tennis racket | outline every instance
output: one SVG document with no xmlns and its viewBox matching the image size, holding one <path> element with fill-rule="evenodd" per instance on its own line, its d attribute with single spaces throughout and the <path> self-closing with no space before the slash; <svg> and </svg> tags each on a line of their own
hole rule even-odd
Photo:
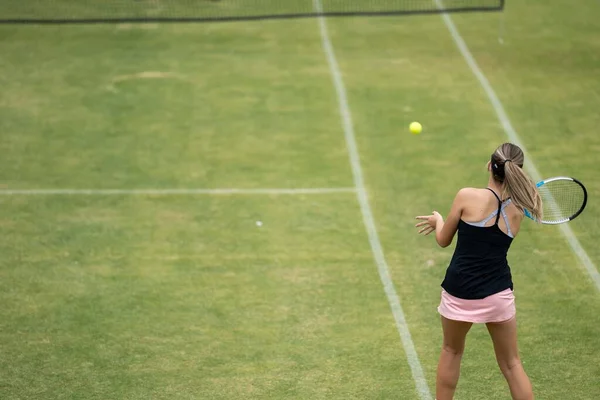
<svg viewBox="0 0 600 400">
<path fill-rule="evenodd" d="M 587 202 L 587 191 L 584 185 L 576 179 L 569 177 L 554 177 L 541 181 L 536 184 L 543 203 L 543 215 L 541 223 L 554 225 L 569 222 L 581 214 L 585 207 Z M 524 210 L 525 215 L 531 219 L 535 220 L 528 210 Z"/>
</svg>

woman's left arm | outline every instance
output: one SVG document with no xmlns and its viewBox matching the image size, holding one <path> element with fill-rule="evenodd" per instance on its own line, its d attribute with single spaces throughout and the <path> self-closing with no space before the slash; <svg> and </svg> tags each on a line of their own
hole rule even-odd
<svg viewBox="0 0 600 400">
<path fill-rule="evenodd" d="M 456 195 L 446 221 L 443 218 L 436 210 L 431 215 L 425 216 L 417 216 L 416 218 L 424 221 L 416 224 L 415 226 L 418 227 L 425 226 L 418 232 L 427 235 L 434 231 L 438 245 L 444 248 L 450 245 L 456 233 L 461 216 L 465 197 L 467 193 L 468 189 L 461 189 Z"/>
</svg>

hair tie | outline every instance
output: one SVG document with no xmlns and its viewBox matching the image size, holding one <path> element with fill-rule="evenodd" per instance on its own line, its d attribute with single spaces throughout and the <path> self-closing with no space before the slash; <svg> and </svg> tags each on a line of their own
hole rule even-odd
<svg viewBox="0 0 600 400">
<path fill-rule="evenodd" d="M 503 163 L 512 162 L 512 160 L 511 159 L 507 159 L 503 161 L 505 162 Z"/>
</svg>

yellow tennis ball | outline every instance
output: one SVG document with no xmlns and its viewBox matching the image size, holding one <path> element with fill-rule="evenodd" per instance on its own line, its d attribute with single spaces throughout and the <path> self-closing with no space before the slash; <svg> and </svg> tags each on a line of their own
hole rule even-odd
<svg viewBox="0 0 600 400">
<path fill-rule="evenodd" d="M 415 134 L 420 134 L 422 130 L 422 125 L 418 122 L 412 122 L 409 127 L 411 133 L 417 135 Z"/>
</svg>

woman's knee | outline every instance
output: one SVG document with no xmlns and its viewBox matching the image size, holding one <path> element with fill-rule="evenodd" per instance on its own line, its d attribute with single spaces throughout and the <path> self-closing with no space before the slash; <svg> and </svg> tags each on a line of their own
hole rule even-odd
<svg viewBox="0 0 600 400">
<path fill-rule="evenodd" d="M 497 359 L 498 364 L 502 372 L 506 374 L 506 373 L 510 373 L 512 371 L 516 368 L 520 368 L 521 366 L 521 361 L 518 355 L 513 357 L 505 358 L 501 358 Z"/>
<path fill-rule="evenodd" d="M 447 343 L 443 343 L 442 347 L 442 351 L 451 355 L 456 356 L 462 356 L 464 352 L 464 344 L 460 346 L 452 345 Z"/>
</svg>

